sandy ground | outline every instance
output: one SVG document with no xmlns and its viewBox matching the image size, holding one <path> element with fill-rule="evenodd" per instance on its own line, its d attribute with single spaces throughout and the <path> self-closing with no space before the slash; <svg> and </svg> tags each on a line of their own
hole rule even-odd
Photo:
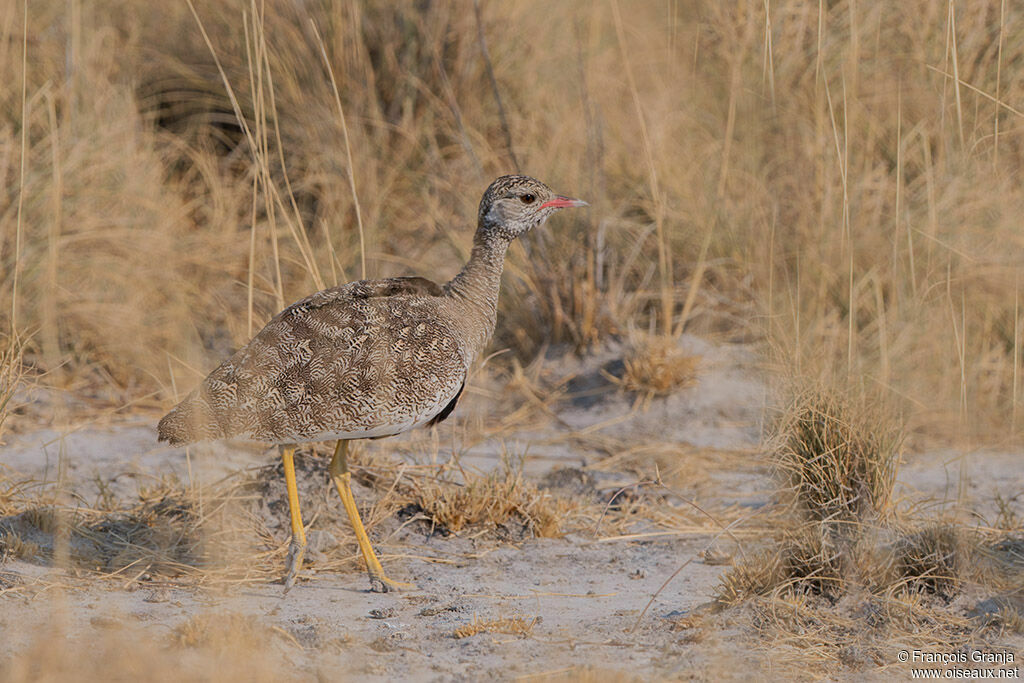
<svg viewBox="0 0 1024 683">
<path fill-rule="evenodd" d="M 388 519 L 373 531 L 392 577 L 417 584 L 416 589 L 386 594 L 369 593 L 366 576 L 354 570 L 317 571 L 326 553 L 354 553 L 353 547 L 314 547 L 300 583 L 285 597 L 279 583 L 263 581 L 211 588 L 179 583 L 171 577 L 72 577 L 42 561 L 8 560 L 0 568 L 5 585 L 44 586 L 59 578 L 60 590 L 19 590 L 0 598 L 0 660 L 24 651 L 55 617 L 64 620 L 69 640 L 87 643 L 103 632 L 145 632 L 157 640 L 199 613 L 239 614 L 275 629 L 274 647 L 299 677 L 424 680 L 473 680 L 487 675 L 501 680 L 584 667 L 646 678 L 746 679 L 753 672 L 772 679 L 772 654 L 763 650 L 744 619 L 721 615 L 698 635 L 676 628 L 681 619 L 703 613 L 726 566 L 712 558 L 736 552 L 735 542 L 712 530 L 668 530 L 651 520 L 637 520 L 631 537 L 605 529 L 577 530 L 560 538 L 493 539 L 466 534 L 442 536 Z M 687 350 L 702 357 L 699 383 L 640 410 L 607 379 L 622 359 L 615 348 L 582 361 L 567 356 L 547 364 L 546 384 L 562 392 L 545 420 L 461 444 L 461 465 L 485 471 L 501 466 L 503 452 L 521 453 L 525 476 L 538 483 L 562 467 L 590 473 L 598 497 L 637 481 L 645 457 L 659 464 L 674 492 L 664 503 L 693 514 L 689 501 L 731 520 L 748 515 L 752 521 L 772 501 L 775 486 L 759 448 L 763 421 L 772 404 L 751 350 L 686 338 Z M 218 444 L 185 451 L 155 443 L 155 419 L 134 419 L 101 427 L 84 426 L 63 433 L 45 428 L 12 435 L 0 455 L 5 477 L 53 482 L 63 461 L 70 493 L 83 505 L 95 505 L 103 490 L 121 502 L 137 499 L 139 489 L 166 478 L 207 483 L 273 462 L 272 453 L 244 444 Z M 978 516 L 992 518 L 996 494 L 1024 516 L 1024 472 L 1018 452 L 949 452 L 908 454 L 899 476 L 898 495 L 929 509 L 945 510 L 961 495 L 961 473 L 968 475 L 963 489 Z M 491 632 L 456 639 L 452 632 L 473 622 L 516 617 L 533 624 L 528 637 Z M 503 404 L 485 386 L 456 411 L 463 424 L 484 419 Z M 341 515 L 315 467 L 304 475 L 303 493 L 323 488 L 322 502 L 305 509 Z M 279 501 L 265 501 L 261 508 L 282 547 L 287 539 L 287 511 Z M 375 442 L 372 447 L 408 455 L 426 436 Z M 361 506 L 372 502 L 372 492 L 360 486 L 356 494 Z M 754 529 L 739 542 L 756 546 L 759 534 Z M 451 457 L 441 441 L 440 460 Z"/>
</svg>

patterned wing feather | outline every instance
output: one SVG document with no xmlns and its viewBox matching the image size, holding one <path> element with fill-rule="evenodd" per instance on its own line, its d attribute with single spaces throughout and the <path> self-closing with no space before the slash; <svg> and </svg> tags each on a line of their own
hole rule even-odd
<svg viewBox="0 0 1024 683">
<path fill-rule="evenodd" d="M 159 422 L 160 439 L 176 444 L 236 436 L 277 443 L 392 435 L 429 422 L 452 402 L 464 382 L 470 359 L 457 331 L 444 317 L 438 296 L 442 289 L 424 278 L 395 278 L 387 280 L 361 281 L 315 293 L 280 312 L 251 341 L 210 374 L 199 387 Z"/>
</svg>

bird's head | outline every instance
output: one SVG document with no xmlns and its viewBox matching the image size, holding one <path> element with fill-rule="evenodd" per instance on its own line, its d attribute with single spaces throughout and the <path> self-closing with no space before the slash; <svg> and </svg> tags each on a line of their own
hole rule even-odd
<svg viewBox="0 0 1024 683">
<path fill-rule="evenodd" d="M 586 202 L 556 194 L 542 182 L 526 175 L 507 175 L 499 178 L 490 185 L 484 194 L 479 207 L 479 232 L 488 238 L 499 238 L 510 241 L 540 225 L 552 214 L 560 209 L 572 207 L 587 206 Z"/>
</svg>

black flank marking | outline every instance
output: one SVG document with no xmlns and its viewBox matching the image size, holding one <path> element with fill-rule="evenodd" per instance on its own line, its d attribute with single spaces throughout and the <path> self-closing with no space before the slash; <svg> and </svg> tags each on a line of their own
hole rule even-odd
<svg viewBox="0 0 1024 683">
<path fill-rule="evenodd" d="M 444 409 L 428 422 L 426 426 L 432 426 L 439 423 L 448 417 L 453 411 L 464 388 L 464 381 L 459 390 L 450 402 L 446 405 Z"/>
</svg>

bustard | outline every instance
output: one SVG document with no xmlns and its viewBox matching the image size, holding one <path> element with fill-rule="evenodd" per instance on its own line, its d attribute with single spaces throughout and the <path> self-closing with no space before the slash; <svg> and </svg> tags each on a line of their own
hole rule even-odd
<svg viewBox="0 0 1024 683">
<path fill-rule="evenodd" d="M 297 443 L 337 439 L 329 471 L 351 522 L 370 577 L 372 590 L 385 592 L 391 587 L 407 587 L 386 577 L 360 519 L 350 485 L 346 448 L 349 440 L 390 436 L 444 420 L 452 411 L 464 387 L 468 371 L 488 343 L 495 327 L 501 274 L 506 251 L 513 240 L 540 225 L 553 213 L 561 208 L 585 206 L 586 202 L 554 194 L 544 183 L 525 175 L 506 175 L 492 182 L 481 199 L 471 257 L 459 274 L 443 286 L 418 276 L 359 281 L 317 292 L 280 311 L 250 342 L 214 370 L 202 383 L 158 423 L 159 439 L 177 446 L 203 440 L 238 437 L 279 445 L 286 480 L 292 531 L 284 583 L 286 592 L 293 586 L 306 546 L 292 457 Z"/>
</svg>

